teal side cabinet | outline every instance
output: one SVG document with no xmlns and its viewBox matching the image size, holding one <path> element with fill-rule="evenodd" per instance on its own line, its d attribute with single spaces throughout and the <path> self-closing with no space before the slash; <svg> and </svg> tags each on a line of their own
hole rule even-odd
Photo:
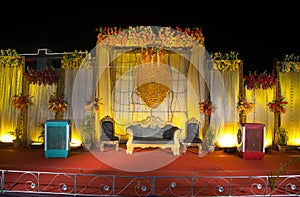
<svg viewBox="0 0 300 197">
<path fill-rule="evenodd" d="M 69 154 L 71 138 L 71 121 L 69 120 L 47 120 L 45 123 L 45 142 L 44 147 L 45 153 L 45 157 L 48 158 L 58 158 L 62 157 L 63 158 L 67 158 Z"/>
</svg>

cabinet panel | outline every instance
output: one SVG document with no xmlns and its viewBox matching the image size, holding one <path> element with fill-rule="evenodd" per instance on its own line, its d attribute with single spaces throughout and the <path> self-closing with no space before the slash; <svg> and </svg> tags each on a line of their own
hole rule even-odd
<svg viewBox="0 0 300 197">
<path fill-rule="evenodd" d="M 45 156 L 46 158 L 53 157 L 68 157 L 69 149 L 70 151 L 71 133 L 71 125 L 69 120 L 47 120 L 45 123 Z"/>
</svg>

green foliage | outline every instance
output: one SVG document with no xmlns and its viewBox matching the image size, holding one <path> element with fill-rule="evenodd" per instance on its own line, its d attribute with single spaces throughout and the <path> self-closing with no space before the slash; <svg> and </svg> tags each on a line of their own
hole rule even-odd
<svg viewBox="0 0 300 197">
<path fill-rule="evenodd" d="M 211 125 L 209 125 L 208 129 L 205 135 L 205 138 L 204 138 L 207 145 L 215 145 L 216 141 L 216 136 L 217 136 L 215 128 Z"/>
<path fill-rule="evenodd" d="M 274 177 L 273 172 L 274 171 L 270 171 L 270 175 L 268 177 L 269 186 L 272 192 L 275 188 L 276 182 L 277 182 L 280 176 L 284 171 L 287 167 L 299 159 L 300 159 L 299 157 L 296 157 L 291 159 L 283 165 L 278 171 Z"/>
<path fill-rule="evenodd" d="M 17 140 L 21 140 L 23 137 L 23 130 L 22 130 L 18 128 L 17 128 L 13 131 L 11 131 L 8 133 L 16 137 L 15 139 Z"/>
<path fill-rule="evenodd" d="M 280 127 L 278 131 L 277 136 L 276 144 L 279 145 L 287 145 L 287 142 L 289 138 L 288 137 L 287 132 L 284 128 Z"/>
<path fill-rule="evenodd" d="M 15 49 L 9 49 L 3 50 L 5 49 L 0 49 L 0 67 L 19 67 L 23 65 L 23 63 L 22 59 L 18 53 Z"/>
<path fill-rule="evenodd" d="M 95 128 L 95 120 L 94 116 L 90 115 L 89 114 L 86 118 L 86 121 L 84 125 L 83 124 L 81 128 L 80 128 L 82 135 L 82 139 L 84 143 L 91 143 L 93 134 L 94 134 Z"/>
<path fill-rule="evenodd" d="M 36 127 L 41 129 L 40 135 L 38 137 L 38 142 L 40 142 L 44 143 L 45 139 L 45 131 L 44 124 L 46 123 L 42 122 L 41 123 L 37 123 L 36 126 Z"/>
<path fill-rule="evenodd" d="M 230 60 L 230 61 L 234 60 L 238 60 L 238 57 L 239 53 L 235 51 L 231 51 L 228 53 L 215 52 L 210 54 L 211 58 L 215 60 Z"/>
</svg>

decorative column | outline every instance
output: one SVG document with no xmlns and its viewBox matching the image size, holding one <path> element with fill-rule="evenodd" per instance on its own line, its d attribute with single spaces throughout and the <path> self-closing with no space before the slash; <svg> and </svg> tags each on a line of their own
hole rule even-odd
<svg viewBox="0 0 300 197">
<path fill-rule="evenodd" d="M 279 131 L 280 123 L 280 113 L 274 112 L 274 131 L 273 135 L 272 144 L 273 149 L 276 149 L 277 147 L 275 143 L 275 140 L 277 136 L 276 136 Z M 280 95 L 280 90 L 279 81 L 278 79 L 275 88 L 274 86 L 275 90 L 275 95 L 277 99 Z M 278 62 L 276 66 L 276 78 L 279 79 L 279 74 L 280 62 Z"/>
<path fill-rule="evenodd" d="M 203 139 L 206 135 L 210 122 L 210 116 L 207 114 L 205 114 L 205 117 L 203 130 L 202 134 L 203 136 L 202 135 Z M 207 84 L 205 84 L 205 95 L 207 95 L 206 98 L 206 100 L 209 100 L 210 98 L 210 94 Z"/>
<path fill-rule="evenodd" d="M 28 133 L 27 129 L 28 123 L 28 105 L 26 111 L 21 110 L 20 115 L 20 129 L 23 131 L 22 136 L 22 144 L 25 146 L 29 145 L 28 144 Z M 28 95 L 29 93 L 29 84 L 26 80 L 24 76 L 25 75 L 23 75 L 22 80 L 22 94 L 24 95 Z M 24 74 L 25 72 L 25 58 L 21 56 L 23 68 L 22 67 L 23 71 L 22 73 Z"/>
<path fill-rule="evenodd" d="M 245 86 L 244 85 L 245 81 L 243 75 L 243 66 L 242 61 L 239 66 L 239 91 L 238 95 L 242 98 L 246 98 Z M 239 112 L 239 122 L 244 123 L 248 122 L 247 121 L 247 113 L 246 115 L 244 111 L 240 111 L 242 112 Z"/>
</svg>

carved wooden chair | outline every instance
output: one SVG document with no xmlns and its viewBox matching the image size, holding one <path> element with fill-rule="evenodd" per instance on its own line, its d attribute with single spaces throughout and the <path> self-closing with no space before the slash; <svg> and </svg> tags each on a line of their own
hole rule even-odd
<svg viewBox="0 0 300 197">
<path fill-rule="evenodd" d="M 119 149 L 119 137 L 115 135 L 115 123 L 113 119 L 110 116 L 106 115 L 105 117 L 100 120 L 100 151 L 103 152 L 104 152 L 104 146 L 107 144 L 114 146 L 117 152 Z"/>
<path fill-rule="evenodd" d="M 194 118 L 189 119 L 186 123 L 186 131 L 185 129 L 186 135 L 182 143 L 183 145 L 183 153 L 185 153 L 188 147 L 193 147 L 197 146 L 198 148 L 198 154 L 201 154 L 202 152 L 202 140 L 199 136 L 200 130 L 200 122 L 193 117 Z"/>
</svg>

